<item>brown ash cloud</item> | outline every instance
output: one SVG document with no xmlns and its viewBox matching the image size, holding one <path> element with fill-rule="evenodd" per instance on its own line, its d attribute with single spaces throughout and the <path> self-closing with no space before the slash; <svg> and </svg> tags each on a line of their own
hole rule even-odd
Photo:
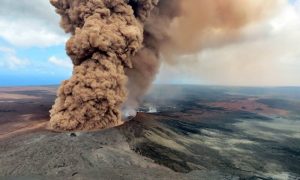
<svg viewBox="0 0 300 180">
<path fill-rule="evenodd" d="M 125 73 L 125 68 L 132 68 L 132 64 L 131 57 L 142 48 L 143 36 L 143 26 L 142 22 L 149 13 L 156 1 L 145 1 L 145 6 L 138 7 L 138 13 L 135 14 L 132 8 L 127 1 L 121 0 L 51 0 L 52 5 L 56 7 L 58 14 L 62 16 L 61 25 L 65 31 L 72 34 L 66 45 L 66 50 L 74 65 L 73 74 L 69 80 L 64 81 L 59 89 L 57 98 L 51 112 L 50 126 L 55 129 L 62 130 L 88 130 L 105 128 L 117 125 L 121 123 L 121 114 L 120 110 L 121 106 L 125 101 L 127 96 L 126 84 L 128 79 Z"/>
<path fill-rule="evenodd" d="M 139 101 L 151 86 L 163 60 L 172 64 L 175 55 L 198 52 L 205 44 L 218 44 L 226 42 L 227 37 L 235 36 L 240 28 L 266 14 L 264 10 L 270 8 L 273 3 L 262 0 L 244 0 L 244 7 L 239 0 L 230 0 L 226 1 L 216 0 L 207 1 L 203 0 L 82 0 L 50 0 L 51 4 L 55 7 L 57 12 L 61 17 L 61 27 L 71 36 L 66 45 L 66 50 L 74 65 L 72 77 L 62 83 L 58 91 L 58 96 L 52 109 L 50 124 L 51 128 L 59 130 L 89 130 L 106 128 L 121 124 L 121 108 L 138 108 Z"/>
</svg>

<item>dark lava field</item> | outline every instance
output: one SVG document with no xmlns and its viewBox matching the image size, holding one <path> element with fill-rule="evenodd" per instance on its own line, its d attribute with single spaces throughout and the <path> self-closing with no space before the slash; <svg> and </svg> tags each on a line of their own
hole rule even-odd
<svg viewBox="0 0 300 180">
<path fill-rule="evenodd" d="M 194 86 L 161 85 L 154 87 L 144 99 L 139 109 L 138 115 L 132 120 L 118 127 L 99 131 L 89 132 L 58 133 L 46 129 L 49 118 L 48 112 L 55 98 L 56 86 L 42 87 L 26 87 L 0 88 L 0 178 L 7 179 L 299 179 L 300 175 L 300 88 L 248 88 L 228 87 Z"/>
</svg>

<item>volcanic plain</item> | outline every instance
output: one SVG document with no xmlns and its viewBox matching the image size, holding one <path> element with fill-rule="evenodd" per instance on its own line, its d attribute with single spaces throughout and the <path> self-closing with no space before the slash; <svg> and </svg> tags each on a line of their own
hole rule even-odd
<svg viewBox="0 0 300 180">
<path fill-rule="evenodd" d="M 194 86 L 159 85 L 154 87 L 142 102 L 137 115 L 134 119 L 118 127 L 91 132 L 55 132 L 46 127 L 49 120 L 49 111 L 55 99 L 56 86 L 26 87 L 10 87 L 0 88 L 0 178 L 9 179 L 134 179 L 257 179 L 300 179 L 300 88 L 248 88 L 228 87 Z"/>
</svg>

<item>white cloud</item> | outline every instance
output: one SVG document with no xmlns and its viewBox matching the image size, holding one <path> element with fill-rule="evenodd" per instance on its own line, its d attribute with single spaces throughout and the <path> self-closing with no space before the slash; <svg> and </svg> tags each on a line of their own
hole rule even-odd
<svg viewBox="0 0 300 180">
<path fill-rule="evenodd" d="M 66 59 L 60 59 L 54 56 L 53 56 L 51 57 L 50 57 L 48 61 L 52 64 L 56 66 L 68 69 L 71 69 L 73 65 L 72 64 L 70 60 Z"/>
<path fill-rule="evenodd" d="M 17 69 L 25 67 L 30 64 L 30 61 L 25 59 L 20 59 L 22 58 L 17 57 L 16 53 L 14 49 L 12 49 L 5 47 L 0 47 L 0 53 L 1 51 L 0 58 L 0 67 L 5 68 L 7 68 L 11 70 L 17 70 Z"/>
<path fill-rule="evenodd" d="M 12 23 L 8 21 L 2 20 L 0 18 L 0 36 L 11 44 L 16 46 L 29 47 L 35 46 L 36 47 L 45 47 L 49 46 L 54 45 L 64 44 L 66 40 L 66 37 L 57 33 L 53 32 L 42 25 L 38 23 L 26 22 L 26 20 L 18 22 L 18 21 Z"/>
<path fill-rule="evenodd" d="M 11 53 L 11 54 L 15 53 L 15 50 L 7 47 L 1 47 L 0 45 L 0 52 L 5 53 Z"/>
<path fill-rule="evenodd" d="M 16 46 L 22 46 L 29 47 L 33 46 L 40 47 L 45 47 L 53 45 L 62 44 L 66 41 L 67 37 L 64 33 L 59 26 L 59 16 L 56 14 L 54 9 L 51 5 L 48 0 L 20 0 L 16 1 L 6 0 L 1 0 L 0 13 L 0 37 L 4 39 L 10 43 Z"/>
</svg>

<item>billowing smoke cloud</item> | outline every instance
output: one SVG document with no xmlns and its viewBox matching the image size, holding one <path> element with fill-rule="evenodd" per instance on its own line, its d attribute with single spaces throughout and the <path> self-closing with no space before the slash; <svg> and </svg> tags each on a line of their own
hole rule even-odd
<svg viewBox="0 0 300 180">
<path fill-rule="evenodd" d="M 180 54 L 189 54 L 194 53 L 205 47 L 219 46 L 225 44 L 229 41 L 239 38 L 241 28 L 264 17 L 268 16 L 280 1 L 275 0 L 271 1 L 257 0 L 246 0 L 242 2 L 239 0 L 213 0 L 209 1 L 201 0 L 187 0 L 183 1 L 177 0 L 179 4 L 181 14 L 172 20 L 167 32 L 169 36 L 169 40 L 165 45 L 164 49 L 169 55 Z"/>
<path fill-rule="evenodd" d="M 184 58 L 177 58 L 180 56 L 192 55 L 200 51 L 205 48 L 222 46 L 240 38 L 240 30 L 245 26 L 271 15 L 284 0 L 273 0 L 269 1 L 261 0 L 246 0 L 242 2 L 237 0 L 161 0 L 151 13 L 146 22 L 144 28 L 144 47 L 133 59 L 134 64 L 133 69 L 128 69 L 127 74 L 129 78 L 129 98 L 125 107 L 132 106 L 134 109 L 138 104 L 139 100 L 149 88 L 156 75 L 161 64 L 166 63 L 185 69 L 187 74 L 191 71 L 197 71 L 192 63 L 187 63 Z"/>
<path fill-rule="evenodd" d="M 239 29 L 249 23 L 267 14 L 267 10 L 273 7 L 275 1 L 257 0 L 246 0 L 242 3 L 238 0 L 209 0 L 125 0 L 50 0 L 57 9 L 57 13 L 62 16 L 61 25 L 65 31 L 72 34 L 65 47 L 74 64 L 73 76 L 62 84 L 58 93 L 58 97 L 52 110 L 50 124 L 52 128 L 62 130 L 84 130 L 99 129 L 114 126 L 121 123 L 121 108 L 136 108 L 140 99 L 147 91 L 158 72 L 162 59 L 171 62 L 175 55 L 190 54 L 195 53 L 205 46 L 213 46 L 225 43 L 230 39 L 237 37 Z"/>
<path fill-rule="evenodd" d="M 64 130 L 87 130 L 110 127 L 119 124 L 121 119 L 120 109 L 126 98 L 127 94 L 126 87 L 127 79 L 124 68 L 132 68 L 132 62 L 130 58 L 142 47 L 143 37 L 143 26 L 141 22 L 146 18 L 156 1 L 144 1 L 143 6 L 137 7 L 139 11 L 133 12 L 132 8 L 127 1 L 119 0 L 51 0 L 52 5 L 56 7 L 58 12 L 62 17 L 61 25 L 66 32 L 70 32 L 72 36 L 67 43 L 66 49 L 74 64 L 73 76 L 62 84 L 59 90 L 57 99 L 51 111 L 51 115 L 50 126 L 55 129 Z"/>
</svg>

